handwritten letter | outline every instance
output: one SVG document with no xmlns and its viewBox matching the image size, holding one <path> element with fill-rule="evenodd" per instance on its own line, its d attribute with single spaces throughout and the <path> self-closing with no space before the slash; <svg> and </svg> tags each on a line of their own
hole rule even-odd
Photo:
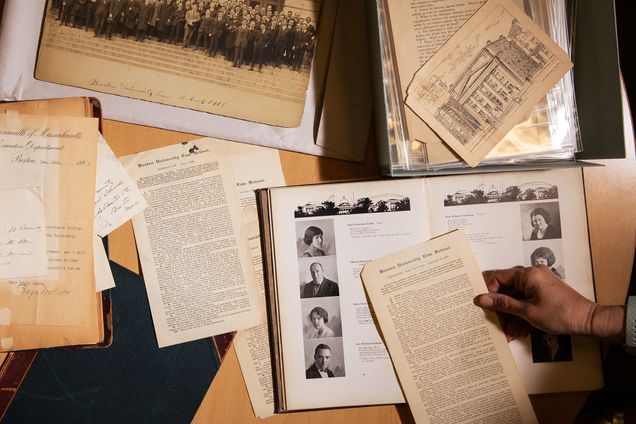
<svg viewBox="0 0 636 424">
<path fill-rule="evenodd" d="M 100 134 L 98 148 L 95 205 L 95 233 L 102 238 L 144 209 L 148 205 L 134 182 L 129 176 L 102 136 Z"/>
<path fill-rule="evenodd" d="M 5 206 L 0 208 L 0 278 L 20 278 L 45 276 L 47 272 L 47 262 L 44 211 L 41 190 L 34 188 L 0 189 L 0 204 Z"/>
</svg>

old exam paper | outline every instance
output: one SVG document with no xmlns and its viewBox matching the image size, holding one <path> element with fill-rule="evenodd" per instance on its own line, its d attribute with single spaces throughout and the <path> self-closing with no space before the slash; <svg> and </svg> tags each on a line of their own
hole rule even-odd
<svg viewBox="0 0 636 424">
<path fill-rule="evenodd" d="M 98 313 L 101 309 L 95 290 L 93 267 L 93 213 L 91 206 L 94 200 L 98 119 L 25 115 L 12 111 L 0 115 L 0 167 L 3 171 L 2 188 L 28 190 L 41 193 L 41 206 L 44 212 L 44 225 L 46 241 L 47 266 L 46 275 L 35 278 L 3 278 L 0 282 L 0 350 L 14 350 L 72 344 L 93 343 L 101 338 Z M 26 228 L 33 224 L 33 210 L 26 211 L 22 208 L 40 208 L 39 203 L 32 198 L 27 203 L 11 204 L 12 222 L 19 228 Z"/>
</svg>

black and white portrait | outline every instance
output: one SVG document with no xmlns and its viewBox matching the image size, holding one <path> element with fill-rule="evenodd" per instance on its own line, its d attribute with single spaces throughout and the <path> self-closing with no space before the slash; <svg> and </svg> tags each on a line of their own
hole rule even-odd
<svg viewBox="0 0 636 424">
<path fill-rule="evenodd" d="M 531 332 L 531 342 L 533 363 L 558 362 L 572 361 L 572 346 L 571 337 L 568 335 L 557 335 L 546 333 L 540 330 L 533 328 Z"/>
<path fill-rule="evenodd" d="M 536 240 L 561 239 L 561 227 L 559 207 L 559 202 L 543 202 L 541 203 L 536 203 L 520 204 L 522 232 L 523 236 L 523 240 Z"/>
<path fill-rule="evenodd" d="M 309 298 L 303 299 L 301 305 L 302 317 L 303 335 L 305 339 L 314 339 L 334 337 L 342 337 L 342 326 L 340 308 L 339 297 L 324 297 L 322 298 Z"/>
<path fill-rule="evenodd" d="M 557 239 L 555 240 L 550 240 L 532 241 L 524 242 L 524 251 L 526 256 L 525 263 L 526 266 L 536 266 L 543 265 L 549 268 L 555 275 L 561 279 L 565 279 L 565 268 L 562 260 L 563 256 L 561 240 Z"/>
<path fill-rule="evenodd" d="M 336 254 L 336 250 L 334 228 L 332 220 L 320 220 L 318 221 L 302 221 L 296 222 L 296 242 L 298 257 L 316 257 L 327 256 Z"/>
<path fill-rule="evenodd" d="M 305 258 L 299 259 L 300 289 L 301 298 L 310 298 L 339 296 L 339 289 L 337 273 L 336 258 L 334 255 L 329 257 L 315 258 Z"/>
<path fill-rule="evenodd" d="M 313 339 L 304 341 L 305 365 L 305 379 L 311 379 L 328 378 L 341 377 L 345 376 L 345 368 L 342 338 L 336 337 L 328 339 Z"/>
</svg>

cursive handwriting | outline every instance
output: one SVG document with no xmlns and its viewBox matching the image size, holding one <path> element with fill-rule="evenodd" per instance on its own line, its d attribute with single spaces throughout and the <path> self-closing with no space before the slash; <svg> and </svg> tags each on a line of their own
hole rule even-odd
<svg viewBox="0 0 636 424">
<path fill-rule="evenodd" d="M 167 93 L 162 90 L 156 90 L 152 88 L 140 87 L 124 82 L 116 84 L 110 81 L 105 81 L 97 78 L 93 78 L 88 81 L 90 86 L 97 87 L 111 91 L 122 90 L 142 98 L 150 99 L 155 98 L 160 102 L 162 101 L 185 102 L 199 105 L 216 107 L 221 108 L 226 106 L 227 102 L 221 101 L 215 98 L 203 97 L 195 95 L 175 95 Z"/>
</svg>

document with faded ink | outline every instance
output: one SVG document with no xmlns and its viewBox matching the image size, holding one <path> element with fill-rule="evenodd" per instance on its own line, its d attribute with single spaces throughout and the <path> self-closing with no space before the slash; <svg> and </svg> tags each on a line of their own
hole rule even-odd
<svg viewBox="0 0 636 424">
<path fill-rule="evenodd" d="M 476 166 L 515 125 L 523 121 L 532 109 L 572 66 L 569 56 L 511 0 L 488 0 L 450 39 L 438 52 L 417 71 L 407 90 L 406 104 L 460 156 L 471 166 Z"/>
<path fill-rule="evenodd" d="M 232 145 L 208 138 L 146 151 L 121 158 L 123 165 L 143 194 L 149 206 L 140 214 L 133 218 L 133 226 L 159 347 L 163 347 L 256 326 L 265 321 L 264 311 L 258 301 L 256 277 L 241 217 L 241 207 L 231 166 Z"/>
<path fill-rule="evenodd" d="M 100 134 L 97 152 L 97 168 L 95 202 L 95 232 L 98 236 L 103 237 L 133 217 L 147 206 L 145 200 L 134 182 L 126 172 L 106 141 Z"/>
<path fill-rule="evenodd" d="M 455 230 L 426 242 L 368 263 L 362 271 L 361 276 L 413 416 L 418 423 L 495 422 L 536 423 L 536 418 L 495 313 L 481 310 L 473 305 L 472 300 L 475 295 L 486 292 L 486 285 L 464 230 Z"/>
<path fill-rule="evenodd" d="M 44 212 L 41 187 L 2 188 L 0 183 L 0 204 L 5 206 L 0 209 L 0 279 L 47 276 L 47 261 Z"/>
<path fill-rule="evenodd" d="M 264 311 L 266 307 L 259 225 L 254 190 L 285 185 L 285 181 L 282 170 L 278 151 L 272 149 L 252 148 L 253 152 L 230 155 L 238 192 L 241 202 L 244 229 L 247 234 L 252 261 L 256 273 L 258 285 L 258 300 Z M 269 336 L 267 322 L 255 327 L 238 331 L 234 339 L 235 348 L 254 413 L 258 418 L 265 418 L 274 415 L 274 402 L 270 350 L 266 348 L 269 344 Z"/>
<path fill-rule="evenodd" d="M 47 266 L 46 275 L 35 278 L 7 278 L 0 281 L 0 350 L 16 350 L 52 346 L 95 343 L 103 338 L 101 323 L 101 303 L 95 292 L 93 268 L 93 219 L 92 206 L 94 202 L 97 136 L 97 119 L 26 115 L 10 111 L 0 116 L 0 168 L 8 171 L 3 179 L 3 188 L 23 189 L 28 188 L 41 192 L 46 242 Z M 23 230 L 33 225 L 33 218 L 21 213 L 24 218 Z M 38 200 L 32 199 L 34 207 Z"/>
</svg>

